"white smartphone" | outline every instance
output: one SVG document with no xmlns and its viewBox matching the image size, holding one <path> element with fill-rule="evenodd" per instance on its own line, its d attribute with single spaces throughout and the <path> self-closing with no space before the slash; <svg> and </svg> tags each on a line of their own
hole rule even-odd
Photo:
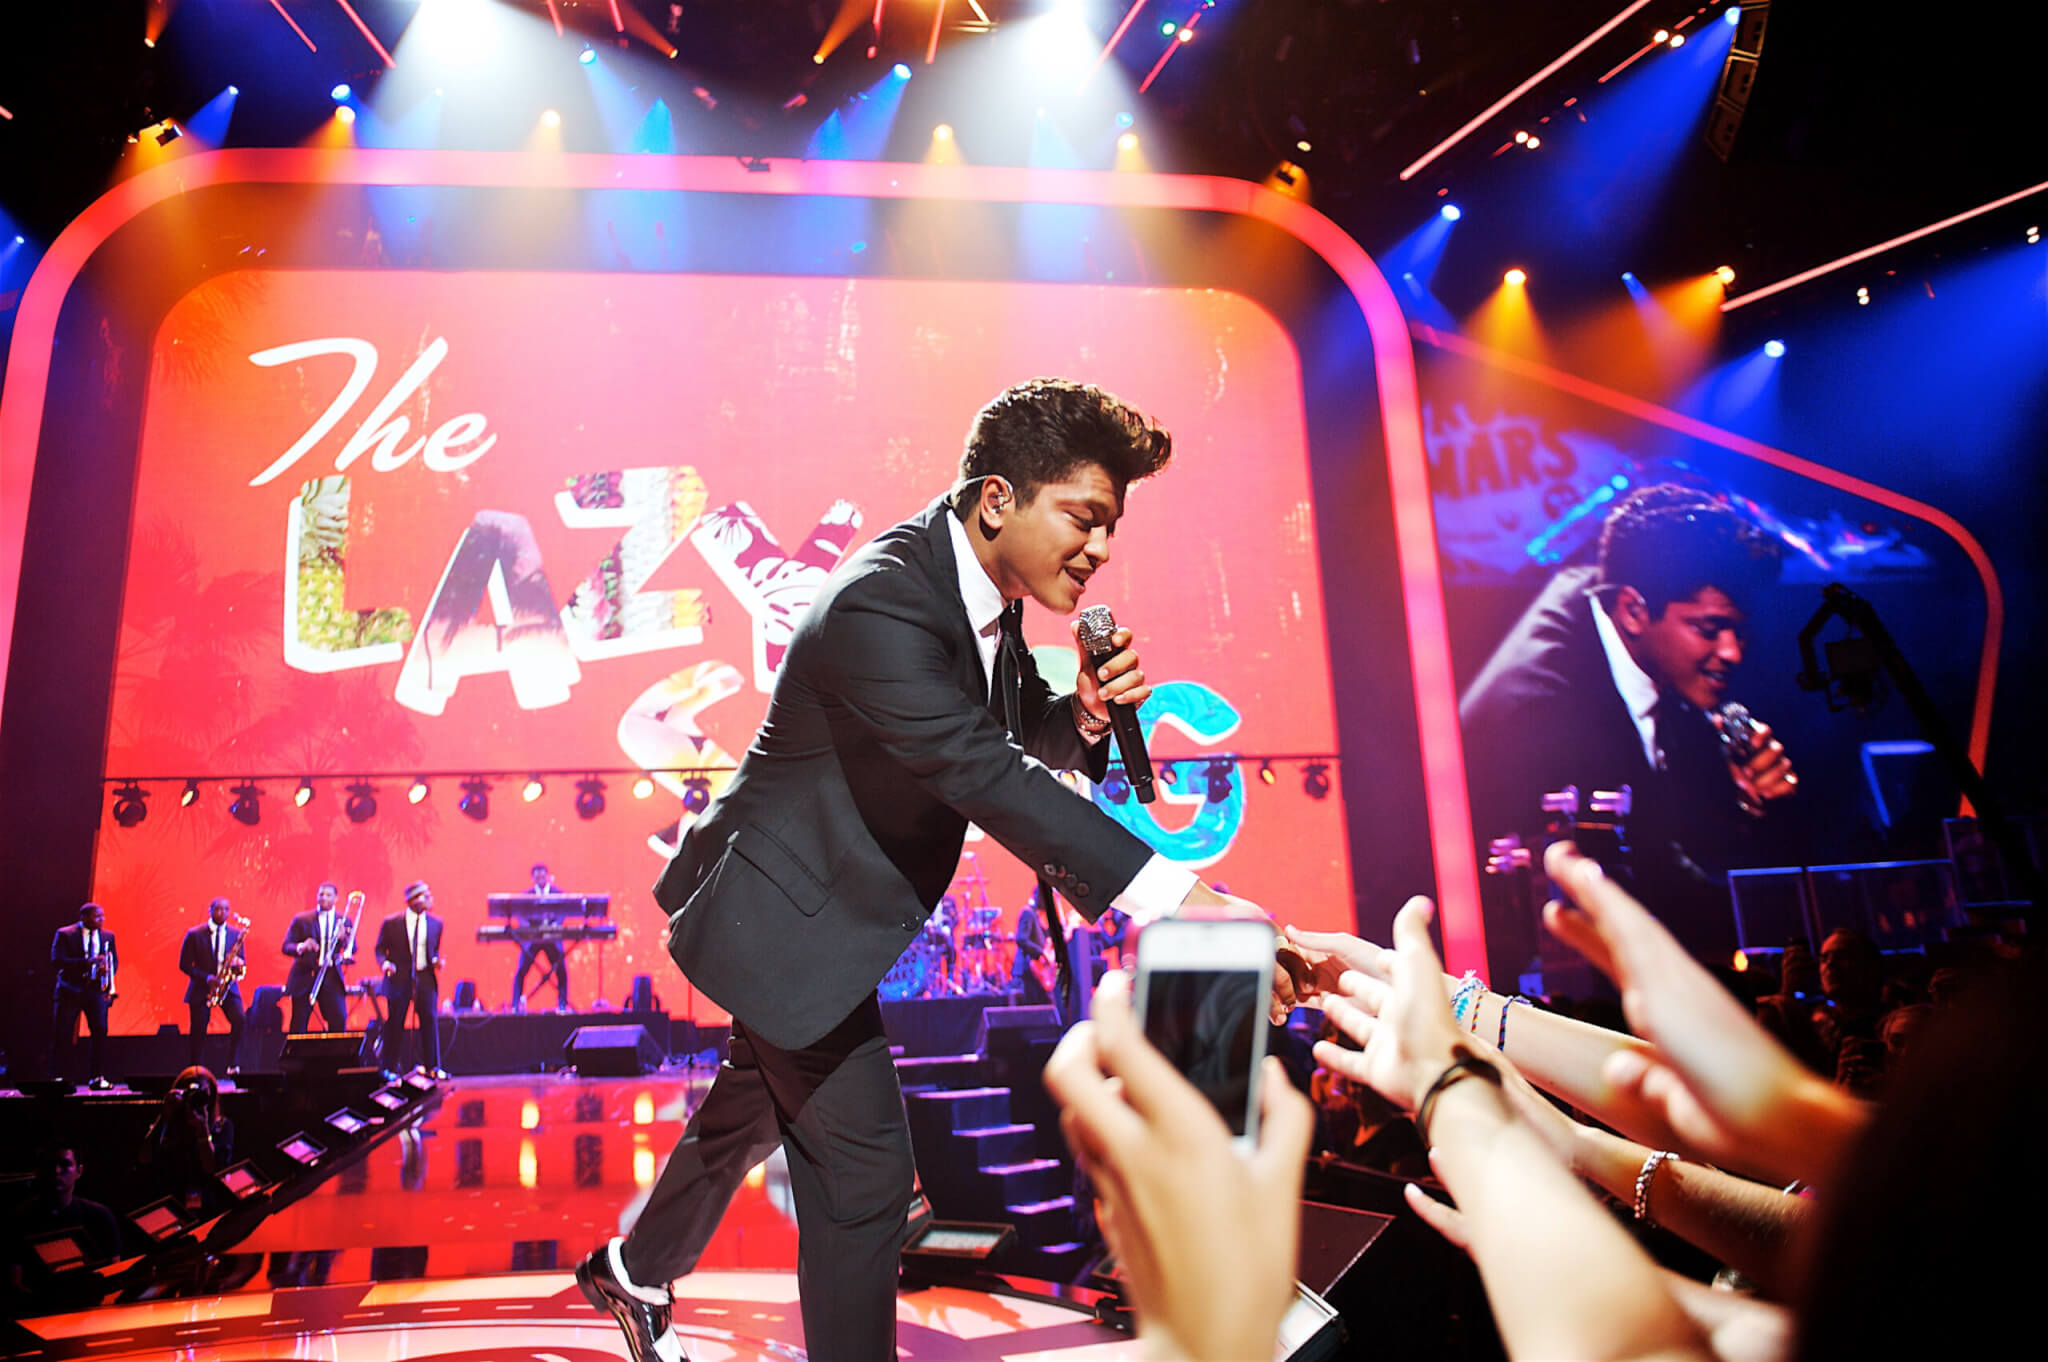
<svg viewBox="0 0 2048 1362">
<path fill-rule="evenodd" d="M 1140 936 L 1133 1001 L 1146 1037 L 1217 1108 L 1240 1149 L 1248 1152 L 1257 1141 L 1261 1063 L 1265 1055 L 1276 940 L 1271 926 L 1254 921 L 1165 919 L 1147 925 Z"/>
</svg>

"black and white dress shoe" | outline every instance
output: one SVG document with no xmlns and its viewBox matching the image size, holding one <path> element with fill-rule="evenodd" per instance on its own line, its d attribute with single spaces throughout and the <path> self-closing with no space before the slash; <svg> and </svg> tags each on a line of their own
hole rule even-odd
<svg viewBox="0 0 2048 1362">
<path fill-rule="evenodd" d="M 628 1280 L 618 1253 L 621 1240 L 615 1237 L 604 1247 L 598 1249 L 579 1262 L 573 1275 L 583 1295 L 593 1306 L 610 1312 L 624 1334 L 632 1362 L 688 1362 L 672 1323 L 672 1297 L 668 1288 L 646 1288 Z"/>
</svg>

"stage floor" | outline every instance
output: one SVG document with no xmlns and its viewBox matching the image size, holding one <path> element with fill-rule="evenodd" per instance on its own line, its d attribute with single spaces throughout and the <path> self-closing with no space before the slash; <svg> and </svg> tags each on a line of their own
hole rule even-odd
<svg viewBox="0 0 2048 1362">
<path fill-rule="evenodd" d="M 549 1077 L 456 1080 L 418 1128 L 389 1141 L 268 1219 L 230 1253 L 150 1288 L 162 1298 L 20 1320 L 16 1356 L 221 1359 L 558 1359 L 569 1362 L 624 1356 L 620 1333 L 584 1302 L 569 1273 L 583 1253 L 632 1222 L 710 1074 L 616 1079 Z M 694 1274 L 678 1283 L 677 1327 L 694 1362 L 802 1357 L 795 1268 L 797 1230 L 780 1154 L 749 1175 Z M 1103 1358 L 1135 1356 L 1135 1341 L 1065 1304 L 936 1286 L 899 1297 L 899 1346 L 918 1359 Z"/>
</svg>

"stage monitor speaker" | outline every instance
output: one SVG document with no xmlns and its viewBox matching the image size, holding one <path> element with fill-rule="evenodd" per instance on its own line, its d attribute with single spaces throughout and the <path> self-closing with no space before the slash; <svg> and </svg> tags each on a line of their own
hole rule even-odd
<svg viewBox="0 0 2048 1362">
<path fill-rule="evenodd" d="M 630 1077 L 643 1075 L 659 1067 L 664 1057 L 643 1025 L 579 1026 L 568 1038 L 563 1047 L 564 1062 L 580 1076 Z"/>
<path fill-rule="evenodd" d="M 331 1031 L 286 1034 L 279 1061 L 280 1071 L 289 1076 L 330 1076 L 357 1065 L 367 1034 L 363 1031 Z"/>
<path fill-rule="evenodd" d="M 467 1012 L 477 1009 L 477 987 L 474 980 L 464 979 L 457 982 L 452 1001 L 452 1007 L 455 1012 Z"/>
<path fill-rule="evenodd" d="M 249 1029 L 257 1031 L 282 1031 L 286 1023 L 282 1005 L 283 991 L 279 986 L 265 985 L 257 988 L 247 1014 L 247 1024 Z"/>
<path fill-rule="evenodd" d="M 990 1007 L 982 1011 L 975 1052 L 987 1054 L 992 1042 L 1000 1044 L 1006 1039 L 1027 1040 L 1031 1033 L 1047 1036 L 1057 1036 L 1061 1030 L 1057 1009 L 1050 1005 Z"/>
<path fill-rule="evenodd" d="M 652 976 L 644 975 L 633 975 L 625 1010 L 629 1012 L 650 1012 L 654 1010 L 654 997 Z"/>
</svg>

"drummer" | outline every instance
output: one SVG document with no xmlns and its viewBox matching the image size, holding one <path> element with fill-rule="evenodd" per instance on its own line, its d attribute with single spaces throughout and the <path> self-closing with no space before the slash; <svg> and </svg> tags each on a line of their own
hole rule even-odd
<svg viewBox="0 0 2048 1362">
<path fill-rule="evenodd" d="M 936 909 L 924 924 L 923 937 L 935 963 L 939 956 L 943 956 L 944 964 L 927 986 L 928 996 L 954 995 L 962 990 L 957 982 L 959 903 L 949 894 L 941 898 Z"/>
</svg>

